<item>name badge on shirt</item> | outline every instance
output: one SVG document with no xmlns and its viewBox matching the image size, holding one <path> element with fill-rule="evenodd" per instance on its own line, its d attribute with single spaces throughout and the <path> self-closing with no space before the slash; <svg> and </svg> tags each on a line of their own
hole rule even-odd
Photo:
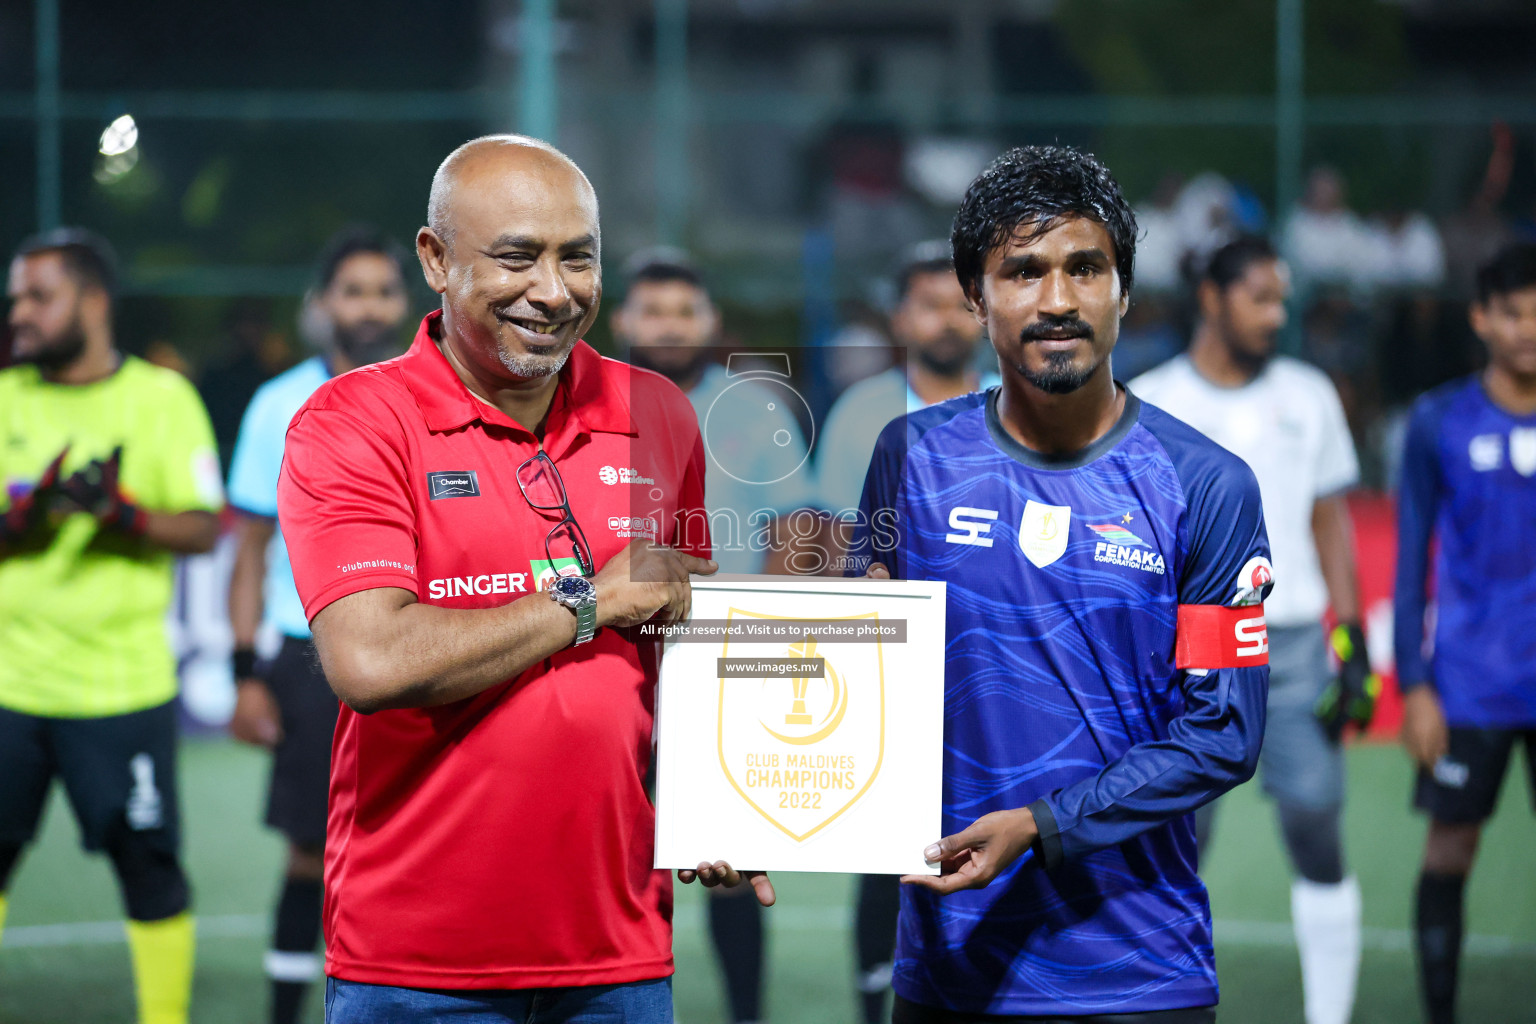
<svg viewBox="0 0 1536 1024">
<path fill-rule="evenodd" d="M 429 500 L 434 500 L 463 497 L 480 496 L 476 471 L 440 471 L 428 473 L 427 478 L 429 486 Z"/>
</svg>

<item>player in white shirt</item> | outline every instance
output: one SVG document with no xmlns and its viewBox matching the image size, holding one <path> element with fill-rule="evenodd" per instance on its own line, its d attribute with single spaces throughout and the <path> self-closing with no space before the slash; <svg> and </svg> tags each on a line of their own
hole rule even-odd
<svg viewBox="0 0 1536 1024">
<path fill-rule="evenodd" d="M 1292 915 L 1301 960 L 1307 1024 L 1345 1024 L 1352 1011 L 1360 954 L 1360 892 L 1355 877 L 1345 875 L 1340 823 L 1344 790 L 1341 736 L 1346 722 L 1368 723 L 1379 683 L 1371 674 L 1361 628 L 1351 528 L 1343 494 L 1358 482 L 1358 461 L 1336 390 L 1321 370 L 1274 352 L 1277 336 L 1285 322 L 1289 272 L 1270 244 L 1259 237 L 1242 237 L 1213 252 L 1198 284 L 1198 324 L 1188 352 L 1130 382 L 1136 395 L 1180 418 L 1245 460 L 1259 481 L 1278 585 L 1265 605 L 1270 641 L 1268 720 L 1259 769 L 1265 790 L 1273 797 L 1293 868 Z M 1330 602 L 1340 625 L 1327 637 L 1321 620 Z M 1207 813 L 1198 830 L 1202 849 L 1206 848 L 1211 819 Z M 1330 643 L 1342 666 L 1334 678 L 1326 652 Z"/>
</svg>

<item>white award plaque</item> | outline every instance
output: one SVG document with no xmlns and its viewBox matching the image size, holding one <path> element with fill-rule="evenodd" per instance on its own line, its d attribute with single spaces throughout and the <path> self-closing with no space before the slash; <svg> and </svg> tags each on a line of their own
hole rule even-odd
<svg viewBox="0 0 1536 1024">
<path fill-rule="evenodd" d="M 641 626 L 666 640 L 659 685 L 656 868 L 685 868 L 724 859 L 738 869 L 935 875 L 921 851 L 940 837 L 944 700 L 945 586 L 942 582 L 788 577 L 736 576 L 694 580 L 691 619 L 674 627 Z"/>
</svg>

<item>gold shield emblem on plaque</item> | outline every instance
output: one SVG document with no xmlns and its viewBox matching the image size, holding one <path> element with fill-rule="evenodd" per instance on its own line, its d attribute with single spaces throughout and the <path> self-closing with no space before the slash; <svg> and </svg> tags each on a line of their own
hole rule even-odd
<svg viewBox="0 0 1536 1024">
<path fill-rule="evenodd" d="M 805 675 L 719 678 L 718 754 L 726 779 L 747 804 L 797 843 L 809 839 L 854 806 L 872 787 L 883 761 L 885 730 L 883 646 L 880 642 L 842 642 L 829 636 L 800 636 L 797 640 L 727 637 L 720 656 L 727 659 L 802 659 L 809 665 Z M 793 617 L 765 615 L 731 607 L 728 623 L 783 621 Z M 860 623 L 879 624 L 878 612 L 821 620 L 857 628 Z M 818 677 L 813 671 L 818 659 L 825 672 Z"/>
</svg>

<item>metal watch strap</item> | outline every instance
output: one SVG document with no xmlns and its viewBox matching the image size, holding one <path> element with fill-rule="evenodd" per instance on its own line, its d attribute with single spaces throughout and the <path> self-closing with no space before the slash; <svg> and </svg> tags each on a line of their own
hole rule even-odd
<svg viewBox="0 0 1536 1024">
<path fill-rule="evenodd" d="M 577 619 L 577 631 L 572 646 L 576 646 L 592 640 L 597 629 L 596 616 L 596 602 L 595 595 L 593 599 L 572 607 Z"/>
<path fill-rule="evenodd" d="M 573 578 L 556 579 L 549 588 L 549 594 L 551 598 L 574 613 L 577 621 L 577 630 L 572 646 L 576 646 L 591 640 L 597 631 L 596 614 L 596 590 L 589 579 L 580 578 L 586 586 L 584 595 L 568 595 L 563 592 L 563 584 L 572 582 Z"/>
</svg>

